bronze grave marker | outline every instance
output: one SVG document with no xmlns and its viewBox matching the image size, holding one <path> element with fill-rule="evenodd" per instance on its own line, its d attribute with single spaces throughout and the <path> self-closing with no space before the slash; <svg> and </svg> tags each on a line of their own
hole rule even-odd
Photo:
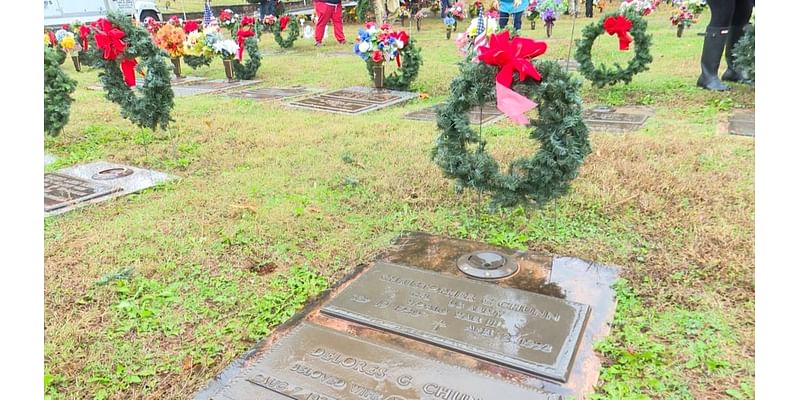
<svg viewBox="0 0 800 400">
<path fill-rule="evenodd" d="M 287 88 L 273 87 L 268 87 L 266 88 L 252 89 L 228 93 L 227 96 L 241 98 L 257 100 L 276 100 L 291 97 L 295 97 L 313 93 L 315 91 L 302 87 L 291 87 Z"/>
<path fill-rule="evenodd" d="M 593 131 L 601 131 L 621 133 L 638 129 L 645 123 L 649 116 L 645 114 L 620 112 L 613 109 L 597 109 L 593 110 L 585 110 L 583 114 L 584 122 L 589 129 Z"/>
<path fill-rule="evenodd" d="M 398 348 L 382 345 L 311 323 L 301 323 L 255 360 L 253 364 L 208 398 L 213 399 L 241 400 L 262 399 L 345 400 L 381 399 L 386 400 L 439 399 L 490 400 L 501 394 L 504 400 L 557 400 L 561 396 L 490 377 L 465 368 L 457 367 Z"/>
<path fill-rule="evenodd" d="M 416 93 L 391 90 L 378 90 L 373 88 L 359 87 L 352 87 L 324 93 L 294 101 L 288 103 L 289 106 L 314 110 L 352 115 L 359 114 L 380 109 L 404 102 L 416 97 Z"/>
<path fill-rule="evenodd" d="M 82 179 L 77 177 L 56 173 L 46 173 L 44 176 L 44 208 L 45 212 L 51 211 L 81 202 L 108 195 L 122 189 L 118 187 L 114 187 Z"/>
<path fill-rule="evenodd" d="M 469 118 L 470 124 L 481 125 L 491 124 L 503 118 L 504 114 L 496 108 L 496 105 L 492 104 L 486 104 L 482 109 L 477 106 L 472 108 L 469 112 Z M 436 108 L 440 105 L 436 105 L 418 110 L 404 115 L 405 119 L 420 121 L 437 121 Z"/>
<path fill-rule="evenodd" d="M 539 294 L 477 281 L 384 262 L 378 262 L 321 308 L 323 313 L 368 325 L 448 348 L 531 373 L 562 382 L 566 381 L 590 311 L 587 305 Z"/>
</svg>

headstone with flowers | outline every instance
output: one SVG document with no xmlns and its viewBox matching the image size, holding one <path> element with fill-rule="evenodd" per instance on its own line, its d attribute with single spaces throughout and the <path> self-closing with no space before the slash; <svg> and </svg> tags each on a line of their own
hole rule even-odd
<svg viewBox="0 0 800 400">
<path fill-rule="evenodd" d="M 357 41 L 354 46 L 354 52 L 365 61 L 368 72 L 374 83 L 375 88 L 380 89 L 385 88 L 399 90 L 407 90 L 418 74 L 422 61 L 419 49 L 415 47 L 415 41 L 404 31 L 394 31 L 389 24 L 383 24 L 379 27 L 373 22 L 367 22 L 364 28 L 359 28 Z M 389 61 L 395 61 L 398 70 L 385 77 L 385 63 Z"/>
</svg>

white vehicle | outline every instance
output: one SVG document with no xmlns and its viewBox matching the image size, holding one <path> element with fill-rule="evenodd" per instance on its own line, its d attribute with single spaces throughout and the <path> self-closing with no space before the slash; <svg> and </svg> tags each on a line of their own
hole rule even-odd
<svg viewBox="0 0 800 400">
<path fill-rule="evenodd" d="M 151 17 L 157 20 L 162 20 L 162 16 L 156 6 L 154 1 L 142 0 L 44 0 L 44 26 L 58 26 L 79 21 L 84 23 L 94 21 L 101 17 L 105 17 L 109 11 L 120 11 L 135 17 L 137 20 L 142 21 L 147 17 Z"/>
</svg>

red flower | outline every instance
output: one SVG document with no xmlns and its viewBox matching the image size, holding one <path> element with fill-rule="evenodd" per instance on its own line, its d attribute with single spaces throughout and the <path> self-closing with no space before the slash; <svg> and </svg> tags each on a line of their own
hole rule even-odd
<svg viewBox="0 0 800 400">
<path fill-rule="evenodd" d="M 188 34 L 199 29 L 199 26 L 197 22 L 193 20 L 190 20 L 185 23 L 184 28 L 184 32 Z"/>
<path fill-rule="evenodd" d="M 285 15 L 281 17 L 279 21 L 281 31 L 285 30 L 286 27 L 290 19 L 291 18 L 287 15 Z"/>
<path fill-rule="evenodd" d="M 180 21 L 178 17 L 176 16 L 172 16 L 169 20 L 168 22 L 172 24 L 180 26 Z"/>
<path fill-rule="evenodd" d="M 381 51 L 377 50 L 375 50 L 374 52 L 373 50 L 372 58 L 373 62 L 379 63 L 384 61 L 383 55 Z"/>
<path fill-rule="evenodd" d="M 376 26 L 375 22 L 370 22 L 372 21 L 365 23 L 365 28 L 368 30 L 375 26 Z"/>
<path fill-rule="evenodd" d="M 405 44 L 407 44 L 409 40 L 409 36 L 406 32 L 402 31 L 398 32 L 398 33 L 396 38 L 401 41 Z"/>
<path fill-rule="evenodd" d="M 231 19 L 232 18 L 232 14 L 231 12 L 227 10 L 223 10 L 220 14 L 220 20 L 223 21 L 227 21 Z"/>
<path fill-rule="evenodd" d="M 255 18 L 253 17 L 248 16 L 244 16 L 241 21 L 241 26 L 244 26 L 251 25 L 255 23 Z"/>
<path fill-rule="evenodd" d="M 529 60 L 546 52 L 547 46 L 546 42 L 538 42 L 532 39 L 519 36 L 510 39 L 509 30 L 490 36 L 488 46 L 478 47 L 479 60 L 491 65 L 500 66 L 496 79 L 499 84 L 510 88 L 513 81 L 513 72 L 518 70 L 520 81 L 525 80 L 528 76 L 540 82 L 541 75 Z"/>
<path fill-rule="evenodd" d="M 69 30 L 69 24 L 63 24 L 62 27 L 62 29 L 67 30 Z"/>
<path fill-rule="evenodd" d="M 387 23 L 385 23 L 381 25 L 380 29 L 384 31 L 388 31 L 391 30 L 391 25 Z"/>
</svg>

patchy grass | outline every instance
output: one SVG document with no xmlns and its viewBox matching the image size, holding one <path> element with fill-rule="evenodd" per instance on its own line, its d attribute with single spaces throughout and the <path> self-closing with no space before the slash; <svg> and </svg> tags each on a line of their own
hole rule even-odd
<svg viewBox="0 0 800 400">
<path fill-rule="evenodd" d="M 721 133 L 717 126 L 736 108 L 754 108 L 753 89 L 739 85 L 724 94 L 695 89 L 702 38 L 690 31 L 681 39 L 676 38 L 665 8 L 649 18 L 655 62 L 629 85 L 600 89 L 583 86 L 584 103 L 646 105 L 656 111 L 641 131 L 624 135 L 592 134 L 592 150 L 569 195 L 538 210 L 510 209 L 492 215 L 484 210 L 487 197 L 473 192 L 457 193 L 428 157 L 437 133 L 434 124 L 403 120 L 403 114 L 444 100 L 459 57 L 437 19 L 427 19 L 417 36 L 425 62 L 415 87 L 430 97 L 356 118 L 310 112 L 222 96 L 176 97 L 175 121 L 168 132 L 140 130 L 119 117 L 119 108 L 85 87 L 98 82 L 96 70 L 79 73 L 64 68 L 80 82 L 70 121 L 61 137 L 45 140 L 45 149 L 60 158 L 51 169 L 102 159 L 158 169 L 180 176 L 181 181 L 45 220 L 45 389 L 51 399 L 186 398 L 328 284 L 373 255 L 404 230 L 420 230 L 537 251 L 574 256 L 622 266 L 625 281 L 617 287 L 620 300 L 611 337 L 596 347 L 607 359 L 595 397 L 613 399 L 754 398 L 754 141 Z M 328 89 L 369 84 L 362 62 L 356 56 L 324 56 L 333 51 L 351 51 L 328 42 L 321 50 L 302 39 L 291 52 L 266 55 L 258 76 L 271 86 L 303 85 Z M 535 150 L 523 130 L 504 121 L 483 129 L 493 153 L 503 162 Z M 559 20 L 544 59 L 566 58 L 571 20 Z M 622 61 L 631 54 L 615 51 L 615 37 L 596 41 L 595 58 Z M 223 78 L 220 61 L 191 75 Z M 262 38 L 261 48 L 273 53 L 278 49 L 269 35 Z M 345 30 L 352 39 L 358 26 L 349 25 Z M 576 32 L 588 21 L 580 17 Z"/>
</svg>

